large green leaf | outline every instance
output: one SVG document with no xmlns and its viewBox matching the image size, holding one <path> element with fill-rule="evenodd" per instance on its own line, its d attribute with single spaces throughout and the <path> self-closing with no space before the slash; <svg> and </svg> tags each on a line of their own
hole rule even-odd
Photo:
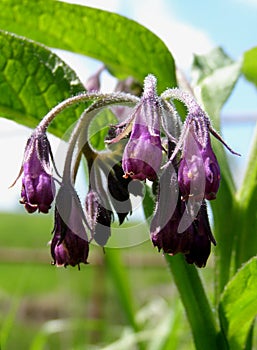
<svg viewBox="0 0 257 350">
<path fill-rule="evenodd" d="M 220 302 L 219 313 L 222 327 L 227 337 L 229 343 L 230 349 L 237 350 L 244 349 L 248 333 L 257 314 L 257 300 L 256 296 L 257 284 L 257 258 L 255 257 L 243 266 L 228 284 L 225 289 Z"/>
<path fill-rule="evenodd" d="M 245 52 L 243 59 L 242 71 L 247 79 L 251 82 L 255 84 L 256 88 L 257 86 L 257 47 Z"/>
<path fill-rule="evenodd" d="M 146 28 L 135 22 L 119 15 L 100 10 L 62 2 L 49 0 L 28 1 L 2 0 L 0 4 L 0 28 L 22 35 L 43 43 L 48 46 L 76 52 L 95 58 L 105 63 L 114 74 L 121 79 L 130 75 L 142 82 L 143 78 L 149 73 L 156 75 L 159 81 L 159 87 L 161 91 L 176 84 L 174 64 L 173 58 L 164 43 L 155 35 Z"/>
<path fill-rule="evenodd" d="M 36 43 L 6 32 L 0 31 L 0 116 L 10 119 L 27 126 L 35 127 L 49 110 L 61 101 L 73 95 L 83 91 L 84 87 L 72 69 L 45 47 Z M 83 106 L 75 106 L 64 112 L 62 118 L 57 118 L 51 125 L 50 130 L 58 136 L 60 136 L 66 131 L 67 127 L 75 121 L 82 111 Z"/>
</svg>

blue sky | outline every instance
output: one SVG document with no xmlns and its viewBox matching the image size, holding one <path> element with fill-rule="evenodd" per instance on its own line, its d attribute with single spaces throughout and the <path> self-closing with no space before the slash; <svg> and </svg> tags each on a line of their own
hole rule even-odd
<svg viewBox="0 0 257 350">
<path fill-rule="evenodd" d="M 124 15 L 141 23 L 158 35 L 166 44 L 174 56 L 178 65 L 188 74 L 194 53 L 201 54 L 206 53 L 216 46 L 221 46 L 234 59 L 239 59 L 245 51 L 257 45 L 257 0 L 213 0 L 209 1 L 161 0 L 80 0 L 70 1 L 111 11 Z M 0 191 L 0 210 L 14 210 L 19 206 L 18 201 L 20 191 L 19 184 L 8 191 L 8 187 L 18 173 L 22 158 L 23 150 L 26 140 L 31 131 L 28 129 L 5 120 L 0 120 L 0 158 L 1 164 L 5 164 L 5 172 L 1 174 Z M 233 116 L 233 115 L 245 117 L 249 114 L 257 119 L 257 90 L 250 84 L 241 79 L 223 111 L 224 115 Z M 225 117 L 222 130 L 227 142 L 238 151 L 242 153 L 241 159 L 234 161 L 235 169 L 243 169 L 246 162 L 254 122 L 227 122 Z M 79 56 L 73 57 L 65 53 L 63 58 L 74 65 L 78 73 L 84 72 L 82 77 L 83 81 L 99 63 L 95 63 L 90 60 L 86 61 Z M 106 76 L 108 86 L 109 81 Z M 241 171 L 238 176 L 242 175 Z"/>
<path fill-rule="evenodd" d="M 213 42 L 224 47 L 233 58 L 237 58 L 244 51 L 256 45 L 257 19 L 257 2 L 252 2 L 236 0 L 212 0 L 210 1 L 168 1 L 174 9 L 179 19 L 198 27 L 201 30 L 205 31 Z"/>
</svg>

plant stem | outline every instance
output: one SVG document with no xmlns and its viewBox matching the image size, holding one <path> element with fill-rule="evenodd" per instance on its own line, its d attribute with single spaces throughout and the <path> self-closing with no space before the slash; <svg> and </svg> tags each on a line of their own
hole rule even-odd
<svg viewBox="0 0 257 350">
<path fill-rule="evenodd" d="M 170 256 L 166 254 L 165 257 L 169 268 L 172 273 L 186 311 L 188 320 L 192 330 L 195 346 L 197 350 L 204 350 L 208 349 L 217 350 L 227 349 L 227 345 L 223 335 L 218 329 L 215 320 L 213 312 L 211 308 L 201 281 L 198 273 L 195 267 L 186 263 L 182 255 Z"/>
<path fill-rule="evenodd" d="M 54 118 L 64 110 L 74 104 L 81 103 L 87 101 L 94 101 L 98 100 L 107 101 L 124 100 L 122 101 L 133 103 L 137 103 L 139 99 L 131 94 L 125 93 L 119 92 L 121 93 L 104 93 L 93 92 L 89 93 L 83 93 L 69 98 L 63 101 L 57 105 L 47 113 L 38 125 L 38 128 L 45 132 L 49 125 L 54 119 Z"/>
</svg>

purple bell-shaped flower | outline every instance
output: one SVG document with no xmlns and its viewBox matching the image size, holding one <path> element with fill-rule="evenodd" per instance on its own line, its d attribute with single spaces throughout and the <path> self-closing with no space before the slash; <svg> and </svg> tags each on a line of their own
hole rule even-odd
<svg viewBox="0 0 257 350">
<path fill-rule="evenodd" d="M 179 165 L 178 172 L 178 182 L 183 198 L 186 199 L 190 196 L 194 196 L 196 200 L 208 199 L 209 200 L 215 199 L 219 188 L 220 180 L 220 168 L 216 157 L 212 149 L 209 131 L 209 126 L 205 116 L 201 114 L 201 110 L 199 110 L 199 114 L 197 118 L 193 117 L 189 115 L 185 123 L 185 130 L 182 149 L 182 158 Z"/>
<path fill-rule="evenodd" d="M 53 238 L 51 242 L 51 254 L 53 258 L 53 264 L 58 266 L 62 266 L 66 267 L 68 265 L 75 266 L 81 263 L 87 264 L 87 259 L 89 251 L 89 244 L 87 240 L 82 238 L 77 234 L 75 234 L 71 228 L 64 221 L 59 213 L 57 209 L 55 211 L 55 223 L 53 232 L 54 234 Z"/>
<path fill-rule="evenodd" d="M 22 168 L 23 172 L 22 185 L 21 198 L 20 203 L 24 205 L 26 209 L 30 214 L 37 210 L 40 212 L 47 213 L 51 207 L 51 204 L 54 198 L 55 191 L 55 187 L 51 172 L 49 159 L 49 155 L 51 155 L 51 151 L 50 144 L 44 132 L 35 132 L 28 140 L 25 150 Z"/>
<path fill-rule="evenodd" d="M 132 129 L 130 138 L 125 148 L 122 160 L 122 166 L 125 174 L 125 178 L 130 177 L 133 179 L 144 180 L 148 179 L 152 181 L 156 179 L 162 160 L 162 149 L 160 133 L 160 120 L 161 106 L 159 98 L 156 91 L 156 80 L 154 76 L 148 75 L 145 80 L 144 87 L 144 92 L 140 101 L 135 108 Z"/>
</svg>

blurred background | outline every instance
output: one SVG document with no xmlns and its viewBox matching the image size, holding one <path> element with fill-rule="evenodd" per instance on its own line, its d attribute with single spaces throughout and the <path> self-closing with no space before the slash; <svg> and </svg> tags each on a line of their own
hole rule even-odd
<svg viewBox="0 0 257 350">
<path fill-rule="evenodd" d="M 80 272 L 75 268 L 59 269 L 50 265 L 51 259 L 47 243 L 51 238 L 53 223 L 52 215 L 26 215 L 23 208 L 19 203 L 20 189 L 20 180 L 13 188 L 8 188 L 17 176 L 22 160 L 24 147 L 31 130 L 10 121 L 0 118 L 0 159 L 2 166 L 0 186 L 0 299 L 1 350 L 26 349 L 127 349 L 137 349 L 131 330 L 131 321 L 128 317 L 132 311 L 146 332 L 141 335 L 152 340 L 152 349 L 157 349 L 154 342 L 162 333 L 164 340 L 168 330 L 174 329 L 172 344 L 174 349 L 193 349 L 189 328 L 176 289 L 167 270 L 162 256 L 155 251 L 148 240 L 137 246 L 120 250 L 109 249 L 104 253 L 100 247 L 92 247 L 89 258 L 90 264 L 82 267 Z M 190 69 L 194 54 L 203 54 L 220 45 L 232 59 L 240 60 L 244 52 L 256 46 L 256 26 L 257 0 L 225 0 L 189 2 L 185 0 L 163 0 L 142 2 L 135 0 L 126 1 L 118 0 L 85 0 L 72 2 L 119 13 L 137 21 L 151 30 L 165 42 L 174 56 L 177 64 L 190 82 Z M 239 187 L 245 167 L 254 127 L 257 119 L 257 97 L 255 88 L 241 77 L 231 97 L 224 107 L 221 116 L 222 134 L 229 145 L 243 156 L 239 157 L 229 157 L 235 181 Z M 77 73 L 83 82 L 101 66 L 100 62 L 59 50 L 55 50 Z M 103 72 L 102 91 L 112 91 L 116 80 Z M 212 281 L 212 259 L 209 259 L 206 269 L 200 270 L 205 282 Z M 133 230 L 142 234 L 142 226 L 137 225 L 142 219 L 139 212 L 133 224 Z M 59 139 L 49 135 L 54 155 L 59 145 Z M 118 288 L 125 289 L 122 298 Z M 144 233 L 147 237 L 147 228 L 143 227 Z M 172 306 L 172 315 L 168 306 Z"/>
</svg>

